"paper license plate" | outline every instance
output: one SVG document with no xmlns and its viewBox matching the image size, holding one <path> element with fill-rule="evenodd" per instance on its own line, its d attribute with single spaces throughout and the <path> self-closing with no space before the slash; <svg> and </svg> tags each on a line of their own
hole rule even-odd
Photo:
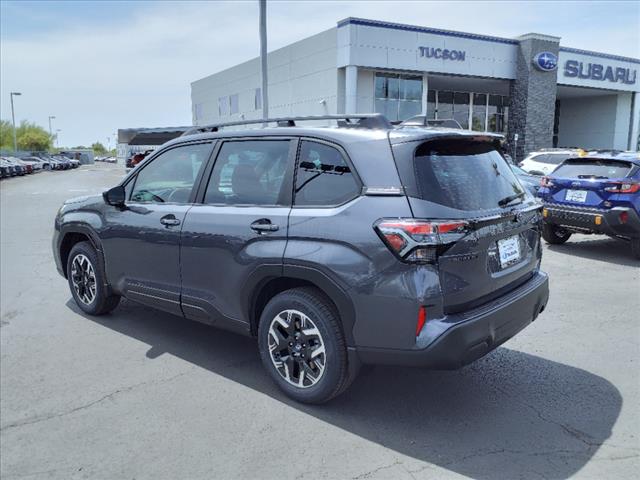
<svg viewBox="0 0 640 480">
<path fill-rule="evenodd" d="M 520 259 L 521 254 L 520 249 L 519 236 L 513 236 L 500 240 L 497 242 L 500 259 L 501 267 L 505 268 L 505 266 L 513 263 Z"/>
<path fill-rule="evenodd" d="M 587 191 L 579 190 L 567 190 L 566 193 L 565 200 L 568 201 L 583 203 L 586 201 L 587 193 Z"/>
</svg>

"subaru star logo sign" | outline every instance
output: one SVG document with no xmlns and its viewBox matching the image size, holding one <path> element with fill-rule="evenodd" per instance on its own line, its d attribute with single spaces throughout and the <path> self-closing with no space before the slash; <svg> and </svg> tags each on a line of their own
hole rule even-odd
<svg viewBox="0 0 640 480">
<path fill-rule="evenodd" d="M 534 57 L 533 62 L 534 66 L 539 70 L 547 72 L 556 70 L 558 62 L 558 57 L 554 53 L 548 52 L 540 52 Z"/>
</svg>

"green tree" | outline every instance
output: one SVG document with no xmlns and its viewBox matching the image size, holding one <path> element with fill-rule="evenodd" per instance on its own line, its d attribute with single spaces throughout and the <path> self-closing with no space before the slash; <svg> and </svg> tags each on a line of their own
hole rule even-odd
<svg viewBox="0 0 640 480">
<path fill-rule="evenodd" d="M 13 150 L 13 127 L 10 121 L 4 120 L 0 120 L 0 149 Z"/>
<path fill-rule="evenodd" d="M 46 130 L 32 122 L 22 121 L 20 125 L 16 130 L 18 149 L 22 150 L 45 151 L 50 149 L 52 145 L 52 138 Z"/>
<path fill-rule="evenodd" d="M 96 142 L 92 144 L 91 148 L 93 149 L 94 153 L 100 155 L 104 155 L 107 151 L 103 144 L 102 145 L 100 142 Z"/>
</svg>

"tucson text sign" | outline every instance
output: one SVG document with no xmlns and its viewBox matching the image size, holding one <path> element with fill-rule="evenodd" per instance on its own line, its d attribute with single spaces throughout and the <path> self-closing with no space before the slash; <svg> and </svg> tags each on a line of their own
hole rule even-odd
<svg viewBox="0 0 640 480">
<path fill-rule="evenodd" d="M 424 47 L 420 46 L 422 47 L 418 47 L 420 57 L 433 58 L 438 59 L 460 61 L 465 61 L 466 52 L 461 50 L 455 50 L 438 48 L 428 47 Z"/>
</svg>

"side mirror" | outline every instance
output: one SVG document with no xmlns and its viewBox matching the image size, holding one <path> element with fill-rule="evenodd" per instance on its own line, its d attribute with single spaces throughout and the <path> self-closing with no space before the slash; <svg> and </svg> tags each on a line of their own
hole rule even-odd
<svg viewBox="0 0 640 480">
<path fill-rule="evenodd" d="M 106 204 L 118 207 L 125 207 L 125 197 L 126 195 L 124 186 L 119 185 L 112 188 L 104 192 L 103 193 L 103 198 Z"/>
</svg>

